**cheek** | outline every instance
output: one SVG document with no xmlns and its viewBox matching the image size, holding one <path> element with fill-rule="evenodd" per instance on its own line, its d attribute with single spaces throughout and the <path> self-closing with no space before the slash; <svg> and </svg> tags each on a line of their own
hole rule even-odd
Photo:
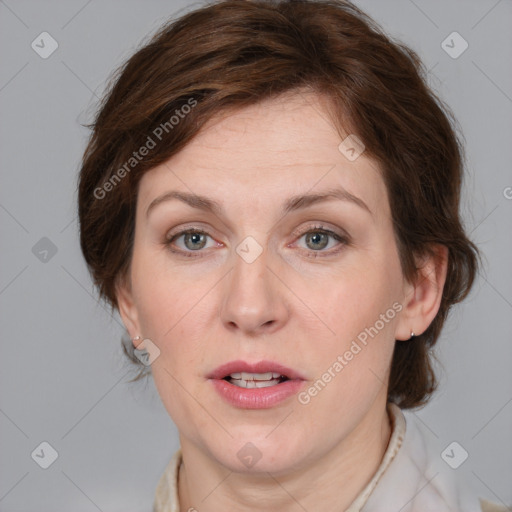
<svg viewBox="0 0 512 512">
<path fill-rule="evenodd" d="M 303 282 L 303 287 L 298 293 L 308 298 L 307 303 L 311 311 L 316 313 L 302 317 L 310 324 L 310 328 L 317 327 L 318 332 L 322 331 L 325 341 L 340 339 L 345 341 L 356 338 L 359 334 L 377 323 L 378 330 L 387 333 L 391 330 L 397 309 L 392 306 L 400 297 L 398 282 L 395 271 L 389 267 L 381 264 L 378 269 L 369 265 L 358 269 L 352 269 L 339 275 L 332 275 L 325 279 L 315 281 L 314 287 L 309 283 Z"/>
<path fill-rule="evenodd" d="M 190 320 L 190 316 L 195 316 L 201 312 L 201 298 L 204 293 L 204 280 L 184 278 L 182 274 L 171 267 L 164 254 L 152 252 L 148 250 L 134 254 L 132 265 L 132 280 L 141 327 L 147 337 L 153 336 L 157 340 L 162 342 L 182 337 L 184 327 Z"/>
<path fill-rule="evenodd" d="M 305 345 L 303 350 L 311 355 L 307 358 L 316 370 L 315 378 L 319 378 L 323 381 L 329 381 L 329 392 L 322 392 L 323 398 L 317 402 L 327 406 L 330 400 L 338 400 L 337 395 L 343 400 L 355 406 L 357 401 L 376 393 L 386 379 L 395 343 L 394 328 L 401 308 L 399 290 L 399 268 L 392 260 L 388 263 L 382 262 L 355 267 L 327 281 L 318 281 L 315 287 L 308 285 L 301 292 L 310 299 L 307 304 L 316 315 L 302 315 L 300 330 L 309 333 L 308 339 L 317 341 L 309 346 Z"/>
<path fill-rule="evenodd" d="M 321 337 L 313 347 L 304 347 L 304 352 L 309 354 L 308 360 L 315 372 L 301 404 L 308 402 L 315 412 L 311 414 L 312 419 L 329 413 L 333 424 L 345 424 L 347 411 L 351 411 L 354 418 L 368 410 L 378 394 L 384 392 L 395 344 L 394 328 L 400 304 L 392 301 L 384 287 L 382 293 L 377 294 L 362 290 L 356 291 L 348 288 L 323 298 L 326 303 L 338 305 L 330 307 L 325 306 L 321 313 L 332 331 Z M 308 331 L 313 333 L 314 329 Z"/>
<path fill-rule="evenodd" d="M 197 286 L 194 280 L 185 282 L 163 273 L 151 272 L 146 280 L 139 282 L 138 294 L 140 299 L 139 318 L 144 336 L 153 340 L 160 350 L 159 358 L 154 362 L 151 368 L 155 382 L 166 408 L 172 415 L 181 413 L 176 406 L 180 403 L 187 404 L 190 398 L 184 391 L 183 386 L 190 388 L 190 380 L 199 376 L 200 369 L 205 367 L 205 360 L 208 356 L 205 346 L 212 320 L 212 307 L 207 295 L 208 288 L 203 284 Z"/>
</svg>

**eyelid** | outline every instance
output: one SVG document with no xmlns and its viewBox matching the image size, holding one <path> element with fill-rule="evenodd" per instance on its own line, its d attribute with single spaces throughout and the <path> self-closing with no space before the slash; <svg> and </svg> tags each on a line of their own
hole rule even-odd
<svg viewBox="0 0 512 512">
<path fill-rule="evenodd" d="M 338 236 L 341 238 L 351 239 L 350 238 L 349 234 L 344 230 L 340 228 L 333 228 L 321 222 L 319 222 L 308 225 L 305 227 L 298 228 L 292 232 L 292 236 L 301 236 L 309 232 L 314 231 L 322 231 Z M 336 230 L 341 231 L 337 232 Z"/>
<path fill-rule="evenodd" d="M 180 225 L 166 231 L 165 240 L 168 240 L 172 238 L 177 235 L 183 234 L 187 232 L 198 232 L 206 234 L 213 238 L 216 238 L 211 234 L 216 230 L 210 225 L 202 226 L 200 221 L 196 222 L 191 222 Z"/>
</svg>

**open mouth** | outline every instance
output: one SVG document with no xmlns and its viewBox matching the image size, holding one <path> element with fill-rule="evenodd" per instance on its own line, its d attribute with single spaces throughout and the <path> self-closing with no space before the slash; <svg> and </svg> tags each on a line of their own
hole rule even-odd
<svg viewBox="0 0 512 512">
<path fill-rule="evenodd" d="M 236 360 L 223 364 L 206 375 L 216 391 L 227 403 L 239 409 L 269 409 L 292 397 L 303 387 L 306 380 L 302 374 L 291 368 L 274 361 L 267 361 L 249 362 L 241 360 Z"/>
<path fill-rule="evenodd" d="M 244 388 L 262 388 L 274 386 L 286 381 L 289 380 L 288 377 L 276 372 L 257 373 L 239 372 L 229 374 L 222 379 L 236 386 Z"/>
</svg>

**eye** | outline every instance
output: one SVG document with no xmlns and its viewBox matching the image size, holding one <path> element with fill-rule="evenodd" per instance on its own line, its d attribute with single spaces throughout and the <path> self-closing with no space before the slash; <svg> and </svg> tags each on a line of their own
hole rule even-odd
<svg viewBox="0 0 512 512">
<path fill-rule="evenodd" d="M 336 246 L 335 241 L 339 242 L 339 245 L 343 246 L 348 244 L 349 240 L 348 236 L 339 234 L 320 225 L 318 226 L 309 227 L 308 231 L 299 233 L 297 234 L 300 236 L 299 240 L 304 239 L 306 246 L 305 250 L 310 253 L 308 257 L 328 256 L 339 252 L 341 249 L 339 248 L 335 250 L 323 250 L 327 248 L 330 249 L 334 246 Z"/>
<path fill-rule="evenodd" d="M 207 244 L 207 239 L 212 237 L 208 233 L 202 230 L 193 228 L 195 229 L 188 229 L 175 234 L 166 240 L 165 245 L 173 252 L 183 254 L 184 256 L 191 257 L 196 256 L 190 253 L 198 252 L 202 252 L 201 250 L 205 248 Z M 177 243 L 181 238 L 183 245 L 181 246 Z M 172 248 L 175 243 L 178 249 Z"/>
<path fill-rule="evenodd" d="M 339 234 L 320 225 L 316 226 L 310 226 L 307 231 L 293 232 L 294 235 L 305 241 L 306 247 L 299 248 L 306 253 L 307 257 L 315 258 L 321 256 L 328 256 L 336 254 L 346 245 L 350 243 L 348 235 Z M 205 251 L 202 249 L 207 249 L 213 247 L 219 247 L 223 245 L 215 241 L 206 231 L 196 228 L 190 228 L 176 233 L 165 240 L 164 244 L 168 247 L 170 251 L 187 257 L 201 257 Z M 333 242 L 337 242 L 340 248 L 333 250 L 328 250 L 337 245 Z M 208 246 L 208 239 L 210 239 L 214 242 Z"/>
</svg>

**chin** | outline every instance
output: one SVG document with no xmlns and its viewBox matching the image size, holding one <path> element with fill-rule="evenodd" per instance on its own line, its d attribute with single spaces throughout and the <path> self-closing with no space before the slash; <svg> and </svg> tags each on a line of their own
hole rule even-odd
<svg viewBox="0 0 512 512">
<path fill-rule="evenodd" d="M 305 462 L 311 452 L 305 447 L 311 448 L 311 444 L 304 437 L 304 433 L 294 435 L 288 430 L 280 433 L 272 432 L 272 428 L 265 427 L 258 430 L 241 428 L 239 432 L 233 432 L 234 439 L 225 438 L 226 444 L 215 444 L 211 449 L 212 455 L 222 464 L 232 471 L 237 473 L 256 474 L 260 473 L 285 474 L 292 470 L 300 468 Z M 253 430 L 253 434 L 248 433 Z"/>
</svg>

